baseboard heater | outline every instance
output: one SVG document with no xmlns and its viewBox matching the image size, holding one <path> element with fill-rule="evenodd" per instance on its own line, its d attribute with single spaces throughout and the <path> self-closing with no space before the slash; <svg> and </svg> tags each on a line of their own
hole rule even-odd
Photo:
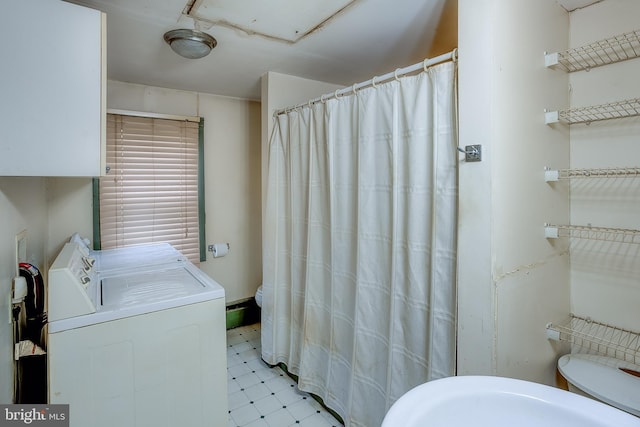
<svg viewBox="0 0 640 427">
<path fill-rule="evenodd" d="M 260 309 L 253 298 L 247 298 L 249 299 L 239 301 L 232 303 L 226 307 L 226 328 L 227 330 L 260 322 L 261 317 L 260 314 Z"/>
</svg>

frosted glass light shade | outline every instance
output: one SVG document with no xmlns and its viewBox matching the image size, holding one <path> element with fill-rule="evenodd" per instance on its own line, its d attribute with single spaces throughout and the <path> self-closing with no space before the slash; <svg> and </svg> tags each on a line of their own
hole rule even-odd
<svg viewBox="0 0 640 427">
<path fill-rule="evenodd" d="M 186 58 L 193 59 L 201 58 L 209 54 L 212 49 L 217 45 L 217 40 L 208 34 L 196 30 L 184 29 L 174 29 L 164 34 L 164 39 L 171 47 L 174 52 Z"/>
</svg>

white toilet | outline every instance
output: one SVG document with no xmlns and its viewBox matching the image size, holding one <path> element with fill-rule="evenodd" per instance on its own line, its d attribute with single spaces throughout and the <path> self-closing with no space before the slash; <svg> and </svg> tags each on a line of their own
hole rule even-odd
<svg viewBox="0 0 640 427">
<path fill-rule="evenodd" d="M 255 301 L 258 307 L 262 308 L 262 285 L 258 287 L 258 288 L 255 295 Z"/>
<path fill-rule="evenodd" d="M 558 370 L 561 376 L 567 381 L 570 391 L 601 401 L 636 416 L 640 417 L 640 368 L 636 365 L 614 358 L 603 356 L 576 353 L 562 356 L 558 362 Z"/>
</svg>

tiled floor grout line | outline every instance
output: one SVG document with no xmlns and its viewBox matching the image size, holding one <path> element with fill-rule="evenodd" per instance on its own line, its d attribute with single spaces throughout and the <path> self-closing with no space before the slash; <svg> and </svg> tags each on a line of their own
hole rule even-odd
<svg viewBox="0 0 640 427">
<path fill-rule="evenodd" d="M 227 359 L 229 414 L 229 427 L 287 427 L 291 426 L 310 427 L 341 427 L 340 423 L 324 408 L 308 394 L 299 390 L 295 382 L 278 367 L 271 367 L 261 360 L 260 339 L 260 323 L 227 330 Z"/>
</svg>

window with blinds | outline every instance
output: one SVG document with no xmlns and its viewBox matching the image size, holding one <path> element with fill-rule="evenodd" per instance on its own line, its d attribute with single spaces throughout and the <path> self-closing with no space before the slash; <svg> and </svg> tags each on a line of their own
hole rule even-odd
<svg viewBox="0 0 640 427">
<path fill-rule="evenodd" d="M 115 114 L 107 114 L 107 161 L 108 173 L 99 179 L 99 214 L 100 246 L 105 249 L 156 242 L 168 242 L 178 249 L 194 263 L 199 263 L 201 258 L 200 225 L 203 216 L 200 211 L 199 194 L 201 149 L 199 123 L 193 121 L 143 117 Z"/>
</svg>

